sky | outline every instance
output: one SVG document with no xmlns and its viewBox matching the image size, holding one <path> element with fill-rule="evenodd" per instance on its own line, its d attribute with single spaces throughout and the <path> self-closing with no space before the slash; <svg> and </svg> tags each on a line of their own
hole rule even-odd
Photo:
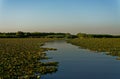
<svg viewBox="0 0 120 79">
<path fill-rule="evenodd" d="M 120 34 L 120 0 L 0 0 L 0 32 L 14 32 L 18 31 L 33 32 L 63 32 L 67 33 L 67 32 L 75 34 L 76 33 L 82 32 L 83 33 L 88 33 L 107 34 Z"/>
</svg>

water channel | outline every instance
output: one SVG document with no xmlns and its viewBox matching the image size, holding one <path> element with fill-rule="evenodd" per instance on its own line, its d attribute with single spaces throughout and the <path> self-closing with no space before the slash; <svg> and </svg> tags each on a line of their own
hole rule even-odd
<svg viewBox="0 0 120 79">
<path fill-rule="evenodd" d="M 52 74 L 48 74 L 44 76 L 43 75 L 41 79 L 120 79 L 120 60 L 116 60 L 115 58 L 117 58 L 112 56 L 106 55 L 107 54 L 100 52 L 102 53 L 99 53 L 84 49 L 81 49 L 81 48 L 70 44 L 65 42 L 66 41 L 56 41 L 52 42 L 47 42 L 44 47 L 52 48 L 56 48 L 59 50 L 55 51 L 48 51 L 46 52 L 48 57 L 49 57 L 53 58 L 46 61 L 55 61 L 59 62 L 58 72 L 57 70 L 57 72 Z"/>
</svg>

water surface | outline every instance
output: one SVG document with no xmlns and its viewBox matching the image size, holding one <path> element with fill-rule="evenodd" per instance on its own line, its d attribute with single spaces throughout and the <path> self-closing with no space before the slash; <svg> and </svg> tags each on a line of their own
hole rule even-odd
<svg viewBox="0 0 120 79">
<path fill-rule="evenodd" d="M 57 70 L 57 72 L 53 74 L 49 74 L 41 77 L 43 78 L 41 79 L 120 79 L 120 61 L 115 59 L 116 57 L 111 56 L 107 55 L 106 55 L 103 53 L 95 53 L 95 52 L 84 49 L 82 49 L 76 46 L 69 44 L 64 41 L 53 41 L 55 42 L 50 42 L 46 43 L 44 47 L 55 48 L 59 49 L 56 51 L 48 51 L 47 53 L 48 57 L 52 57 L 53 58 L 47 61 L 55 61 L 59 62 L 58 72 Z"/>
</svg>

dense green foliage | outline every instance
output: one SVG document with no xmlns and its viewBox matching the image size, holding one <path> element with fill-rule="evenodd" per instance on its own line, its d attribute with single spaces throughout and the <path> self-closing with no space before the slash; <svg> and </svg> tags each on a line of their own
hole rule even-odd
<svg viewBox="0 0 120 79">
<path fill-rule="evenodd" d="M 78 38 L 76 39 L 72 39 L 67 41 L 75 45 L 79 46 L 83 48 L 88 49 L 95 51 L 102 52 L 109 52 L 107 54 L 115 56 L 119 56 L 120 58 L 120 38 Z"/>
<path fill-rule="evenodd" d="M 48 48 L 43 48 L 41 47 L 46 41 L 55 40 L 53 39 L 31 38 L 27 39 L 29 38 L 20 39 L 18 38 L 14 39 L 10 39 L 6 38 L 8 39 L 3 38 L 5 39 L 0 39 L 0 79 L 19 79 L 17 78 L 24 79 L 22 78 L 27 79 L 29 79 L 33 77 L 35 77 L 35 74 L 40 74 L 36 76 L 40 78 L 40 76 L 48 73 L 52 73 L 57 71 L 57 68 L 58 62 L 42 62 L 39 60 L 44 59 L 48 58 L 44 52 L 45 51 L 50 50 L 54 50 L 56 49 Z"/>
</svg>

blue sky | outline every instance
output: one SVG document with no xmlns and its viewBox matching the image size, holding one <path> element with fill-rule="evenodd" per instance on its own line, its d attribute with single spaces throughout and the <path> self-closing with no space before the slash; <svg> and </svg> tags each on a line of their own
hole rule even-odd
<svg viewBox="0 0 120 79">
<path fill-rule="evenodd" d="M 120 23 L 119 25 L 120 17 L 120 1 L 118 0 L 0 0 L 0 31 L 3 32 L 9 32 L 20 31 L 27 31 L 36 32 L 34 31 L 43 32 L 65 32 L 76 33 L 80 32 L 89 33 L 103 33 L 116 34 L 120 34 L 119 29 L 120 31 Z"/>
</svg>

